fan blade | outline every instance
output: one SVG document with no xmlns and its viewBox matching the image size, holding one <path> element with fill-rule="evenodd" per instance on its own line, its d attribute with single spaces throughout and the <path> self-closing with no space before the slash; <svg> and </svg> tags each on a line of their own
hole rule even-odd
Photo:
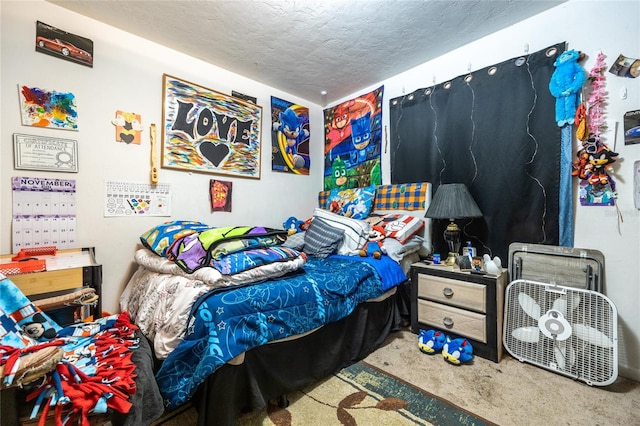
<svg viewBox="0 0 640 426">
<path fill-rule="evenodd" d="M 596 329 L 592 327 L 582 324 L 574 324 L 573 328 L 575 336 L 593 345 L 598 346 L 604 348 L 613 348 L 613 342 L 608 336 Z"/>
<path fill-rule="evenodd" d="M 540 317 L 541 313 L 541 309 L 534 299 L 524 293 L 518 293 L 518 301 L 523 310 L 531 317 L 537 321 Z"/>
<path fill-rule="evenodd" d="M 512 331 L 512 336 L 516 339 L 529 343 L 537 343 L 539 339 L 539 329 L 536 325 L 531 327 L 523 327 L 517 328 Z"/>
<path fill-rule="evenodd" d="M 552 309 L 555 310 L 559 311 L 562 315 L 566 317 L 567 311 L 567 301 L 565 297 L 564 296 L 559 298 L 554 301 Z"/>
<path fill-rule="evenodd" d="M 567 313 L 568 302 L 566 297 L 562 296 L 554 301 L 552 309 L 559 311 L 564 317 L 567 317 Z M 574 294 L 571 298 L 571 305 L 572 309 L 576 309 L 580 301 L 580 295 Z"/>
</svg>

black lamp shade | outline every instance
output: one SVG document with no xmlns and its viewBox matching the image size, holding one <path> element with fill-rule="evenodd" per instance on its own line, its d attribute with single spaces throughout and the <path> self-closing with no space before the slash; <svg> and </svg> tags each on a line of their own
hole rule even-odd
<svg viewBox="0 0 640 426">
<path fill-rule="evenodd" d="M 461 219 L 482 217 L 482 213 L 470 193 L 466 185 L 461 183 L 455 183 L 451 184 L 441 184 L 438 188 L 426 212 L 425 217 L 436 219 Z"/>
</svg>

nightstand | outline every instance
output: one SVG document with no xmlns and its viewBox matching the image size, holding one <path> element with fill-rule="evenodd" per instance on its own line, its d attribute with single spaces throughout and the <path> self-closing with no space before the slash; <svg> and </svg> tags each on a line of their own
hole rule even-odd
<svg viewBox="0 0 640 426">
<path fill-rule="evenodd" d="M 418 334 L 420 329 L 439 329 L 451 338 L 466 337 L 472 345 L 475 355 L 497 362 L 501 360 L 503 352 L 502 335 L 504 300 L 504 293 L 508 278 L 508 271 L 504 270 L 499 276 L 474 274 L 444 265 L 429 265 L 419 262 L 411 265 L 411 331 Z"/>
</svg>

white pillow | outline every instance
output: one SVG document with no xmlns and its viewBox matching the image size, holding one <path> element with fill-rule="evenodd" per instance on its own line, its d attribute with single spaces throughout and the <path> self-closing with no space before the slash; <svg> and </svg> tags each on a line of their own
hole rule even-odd
<svg viewBox="0 0 640 426">
<path fill-rule="evenodd" d="M 369 233 L 371 229 L 371 224 L 365 221 L 348 218 L 319 208 L 315 208 L 313 215 L 322 219 L 334 227 L 344 230 L 344 238 L 338 249 L 338 254 L 345 255 L 357 255 L 368 239 Z"/>
</svg>

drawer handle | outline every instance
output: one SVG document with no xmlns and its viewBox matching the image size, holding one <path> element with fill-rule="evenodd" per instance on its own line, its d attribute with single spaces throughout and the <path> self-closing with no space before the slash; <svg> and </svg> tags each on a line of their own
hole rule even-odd
<svg viewBox="0 0 640 426">
<path fill-rule="evenodd" d="M 447 327 L 453 327 L 454 323 L 454 321 L 449 317 L 444 317 L 443 320 L 443 324 Z"/>
<path fill-rule="evenodd" d="M 454 295 L 454 291 L 450 288 L 449 287 L 445 287 L 443 290 L 443 295 L 448 298 L 452 297 Z"/>
</svg>

